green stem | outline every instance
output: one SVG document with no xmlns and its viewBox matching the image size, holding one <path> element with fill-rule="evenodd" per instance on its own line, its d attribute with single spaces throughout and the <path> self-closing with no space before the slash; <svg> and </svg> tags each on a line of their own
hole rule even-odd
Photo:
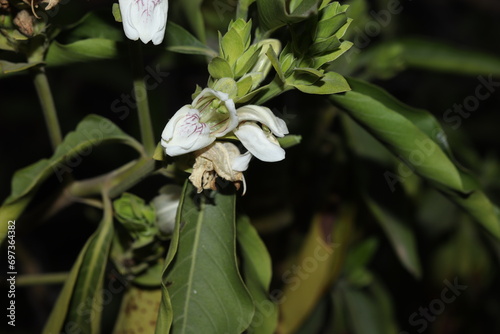
<svg viewBox="0 0 500 334">
<path fill-rule="evenodd" d="M 73 182 L 69 188 L 69 192 L 72 196 L 85 198 L 86 197 L 95 196 L 101 193 L 105 187 L 108 193 L 111 198 L 116 197 L 136 184 L 149 175 L 154 171 L 155 161 L 149 158 L 141 158 L 141 159 L 131 162 L 107 174 L 85 180 Z"/>
<path fill-rule="evenodd" d="M 63 272 L 61 273 L 40 274 L 26 275 L 22 275 L 17 278 L 16 283 L 19 286 L 42 285 L 49 284 L 61 284 L 65 282 L 69 276 L 69 272 Z"/>
<path fill-rule="evenodd" d="M 136 101 L 139 119 L 141 137 L 141 141 L 144 146 L 147 153 L 151 156 L 154 152 L 156 145 L 155 143 L 153 129 L 150 114 L 144 70 L 142 52 L 142 46 L 141 42 L 130 42 L 130 50 L 132 65 L 133 79 L 134 93 Z"/>
<path fill-rule="evenodd" d="M 53 98 L 47 77 L 44 68 L 40 68 L 35 70 L 34 83 L 42 108 L 45 119 L 45 121 L 49 134 L 52 147 L 54 150 L 62 141 L 62 135 Z"/>
</svg>

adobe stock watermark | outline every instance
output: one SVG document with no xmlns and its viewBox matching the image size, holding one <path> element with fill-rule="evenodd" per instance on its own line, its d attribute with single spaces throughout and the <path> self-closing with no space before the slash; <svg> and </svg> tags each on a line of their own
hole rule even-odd
<svg viewBox="0 0 500 334">
<path fill-rule="evenodd" d="M 419 307 L 418 311 L 414 312 L 409 316 L 408 321 L 411 326 L 416 327 L 416 333 L 422 333 L 428 328 L 429 324 L 435 321 L 437 316 L 441 315 L 445 311 L 446 305 L 455 301 L 469 286 L 460 284 L 457 277 L 455 277 L 452 283 L 446 279 L 442 282 L 447 286 L 441 291 L 439 298 L 434 299 L 429 303 L 427 307 Z M 402 331 L 398 334 L 410 334 L 410 332 Z"/>
<path fill-rule="evenodd" d="M 484 101 L 490 97 L 495 91 L 497 87 L 500 87 L 500 81 L 494 81 L 491 74 L 486 78 L 483 76 L 477 76 L 479 83 L 474 90 L 474 94 L 468 96 L 463 99 L 462 103 L 455 103 L 452 108 L 447 109 L 443 114 L 443 121 L 447 124 L 454 130 L 458 129 L 461 125 L 463 120 L 469 118 L 473 112 L 479 108 L 481 101 Z"/>
<path fill-rule="evenodd" d="M 404 9 L 402 2 L 410 2 L 413 0 L 407 0 L 403 1 L 399 0 L 392 0 L 387 2 L 387 7 L 378 11 L 372 10 L 369 13 L 372 19 L 366 23 L 362 29 L 359 27 L 354 27 L 355 36 L 352 41 L 354 45 L 347 57 L 347 61 L 350 62 L 352 56 L 360 53 L 362 49 L 368 47 L 374 38 L 380 35 L 383 29 L 390 25 L 391 22 L 394 15 L 399 15 Z"/>
<path fill-rule="evenodd" d="M 281 277 L 282 282 L 292 291 L 296 290 L 319 268 L 319 264 L 327 260 L 341 244 L 337 243 L 331 243 L 330 236 L 327 241 L 330 247 L 325 246 L 325 242 L 318 237 L 316 240 L 317 244 L 313 251 L 312 256 L 305 257 L 299 264 L 293 264 L 292 267 L 284 272 Z M 273 289 L 269 294 L 269 299 L 259 301 L 256 305 L 254 317 L 250 328 L 255 327 L 259 327 L 265 320 L 267 318 L 274 314 L 274 308 L 284 302 L 286 298 L 282 289 Z M 247 330 L 244 319 L 238 318 L 240 332 Z"/>
<path fill-rule="evenodd" d="M 424 139 L 415 139 L 414 143 L 417 148 L 410 153 L 407 160 L 399 155 L 398 157 L 400 160 L 397 166 L 395 173 L 388 171 L 384 171 L 384 177 L 392 193 L 396 191 L 396 184 L 400 182 L 403 183 L 408 177 L 412 176 L 415 172 L 416 167 L 421 166 L 428 157 L 433 154 L 436 149 L 436 145 L 429 137 Z"/>
</svg>

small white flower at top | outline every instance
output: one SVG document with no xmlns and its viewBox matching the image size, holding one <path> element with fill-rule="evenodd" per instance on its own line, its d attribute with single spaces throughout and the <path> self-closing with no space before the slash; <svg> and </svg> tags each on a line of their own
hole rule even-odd
<svg viewBox="0 0 500 334">
<path fill-rule="evenodd" d="M 145 44 L 151 41 L 156 45 L 160 44 L 164 38 L 168 14 L 168 0 L 119 0 L 119 3 L 125 35 L 132 40 L 136 40 L 140 39 Z"/>
</svg>

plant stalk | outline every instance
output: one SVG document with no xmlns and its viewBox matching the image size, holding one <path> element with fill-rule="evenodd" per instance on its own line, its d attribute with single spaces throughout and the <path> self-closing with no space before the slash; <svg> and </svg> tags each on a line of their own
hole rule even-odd
<svg viewBox="0 0 500 334">
<path fill-rule="evenodd" d="M 52 147 L 54 151 L 58 145 L 62 142 L 62 134 L 58 119 L 56 110 L 53 98 L 47 77 L 44 68 L 40 68 L 35 70 L 34 79 L 34 85 L 41 104 Z"/>
<path fill-rule="evenodd" d="M 147 91 L 145 80 L 142 52 L 142 46 L 141 42 L 130 42 L 130 52 L 132 65 L 133 81 L 133 87 L 138 113 L 141 136 L 141 141 L 144 146 L 146 151 L 149 156 L 152 156 L 156 147 L 149 107 Z"/>
</svg>

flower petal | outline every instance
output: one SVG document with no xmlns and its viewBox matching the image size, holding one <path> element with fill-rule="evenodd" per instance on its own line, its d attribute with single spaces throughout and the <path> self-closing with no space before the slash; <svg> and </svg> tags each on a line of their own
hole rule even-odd
<svg viewBox="0 0 500 334">
<path fill-rule="evenodd" d="M 237 114 L 239 122 L 249 121 L 258 122 L 262 123 L 270 129 L 275 136 L 282 137 L 289 133 L 288 129 L 285 122 L 281 119 L 275 116 L 269 108 L 259 106 L 255 105 L 247 105 L 237 109 Z"/>
<path fill-rule="evenodd" d="M 214 135 L 216 137 L 221 137 L 227 134 L 235 129 L 238 123 L 238 118 L 237 118 L 235 105 L 233 100 L 228 97 L 230 96 L 226 93 L 214 90 L 210 88 L 204 88 L 197 97 L 193 100 L 192 105 L 197 108 L 201 110 L 201 106 L 204 105 L 204 100 L 213 101 L 211 100 L 217 99 L 223 102 L 225 106 L 229 113 L 228 118 L 224 123 L 224 127 L 218 129 Z"/>
<path fill-rule="evenodd" d="M 177 111 L 167 124 L 162 134 L 161 144 L 165 149 L 166 153 L 170 156 L 177 156 L 198 150 L 211 144 L 215 139 L 215 137 L 210 136 L 210 130 L 207 125 L 199 122 L 199 111 L 187 105 Z"/>
<path fill-rule="evenodd" d="M 253 156 L 250 152 L 246 152 L 246 153 L 240 155 L 234 158 L 233 157 L 232 165 L 232 169 L 236 171 L 242 172 L 247 170 L 250 161 Z"/>
<path fill-rule="evenodd" d="M 166 24 L 168 16 L 168 0 L 119 0 L 120 9 L 122 17 L 124 32 L 128 39 L 135 40 L 140 39 L 145 44 L 151 41 L 156 45 L 160 44 L 163 40 L 165 33 Z"/>
<path fill-rule="evenodd" d="M 234 131 L 235 134 L 245 147 L 257 158 L 262 161 L 271 162 L 280 161 L 285 158 L 285 151 L 277 144 L 267 137 L 263 130 L 257 125 L 254 123 L 248 122 L 239 125 Z"/>
</svg>

